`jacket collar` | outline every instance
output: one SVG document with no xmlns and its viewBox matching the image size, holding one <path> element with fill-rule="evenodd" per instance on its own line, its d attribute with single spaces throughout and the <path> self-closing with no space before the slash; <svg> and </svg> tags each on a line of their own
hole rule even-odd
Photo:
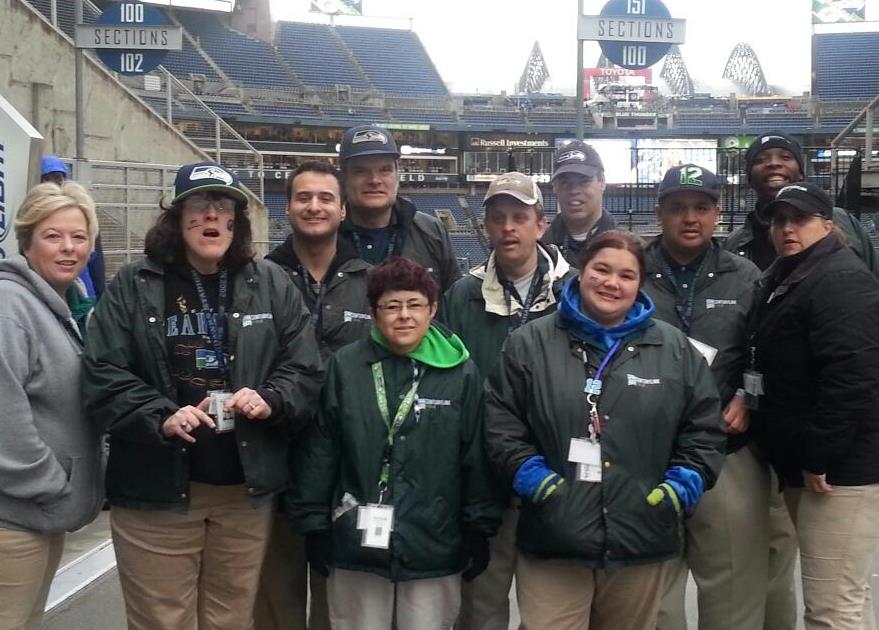
<svg viewBox="0 0 879 630">
<path fill-rule="evenodd" d="M 762 293 L 766 303 L 782 296 L 788 292 L 796 285 L 805 279 L 831 254 L 845 246 L 833 232 L 819 241 L 807 249 L 792 256 L 778 258 L 764 273 L 760 283 L 764 285 Z"/>
<path fill-rule="evenodd" d="M 560 212 L 553 220 L 548 229 L 544 237 L 543 241 L 547 243 L 564 244 L 566 240 L 571 236 L 562 217 Z M 613 218 L 607 211 L 603 209 L 600 217 L 590 231 L 590 236 L 613 228 Z"/>
<path fill-rule="evenodd" d="M 513 296 L 509 306 L 506 301 L 503 286 L 499 279 L 496 264 L 496 255 L 493 251 L 486 262 L 470 271 L 470 275 L 482 281 L 474 287 L 472 298 L 481 299 L 485 302 L 485 312 L 507 317 L 520 313 L 524 306 Z M 540 293 L 536 296 L 529 312 L 543 312 L 556 304 L 556 283 L 565 277 L 570 270 L 570 266 L 554 245 L 545 245 L 538 243 L 538 252 L 548 269 L 543 276 Z"/>
<path fill-rule="evenodd" d="M 710 247 L 706 255 L 703 267 L 703 273 L 723 273 L 736 271 L 735 262 L 728 256 L 724 256 L 724 252 L 718 241 L 712 238 Z M 663 274 L 661 235 L 650 242 L 645 250 L 645 273 L 649 275 Z"/>
<path fill-rule="evenodd" d="M 340 270 L 351 272 L 362 271 L 369 268 L 369 264 L 358 257 L 356 250 L 347 239 L 338 238 L 337 234 L 336 249 L 336 254 L 327 272 L 327 279 Z M 283 243 L 272 250 L 265 258 L 289 269 L 298 270 L 301 263 L 293 247 L 293 235 L 289 234 Z"/>
<path fill-rule="evenodd" d="M 397 198 L 392 207 L 389 227 L 397 227 L 401 235 L 406 233 L 407 229 L 414 219 L 417 208 L 411 200 L 398 194 Z M 340 226 L 340 232 L 344 234 L 348 234 L 359 229 L 353 222 L 350 211 Z"/>
</svg>

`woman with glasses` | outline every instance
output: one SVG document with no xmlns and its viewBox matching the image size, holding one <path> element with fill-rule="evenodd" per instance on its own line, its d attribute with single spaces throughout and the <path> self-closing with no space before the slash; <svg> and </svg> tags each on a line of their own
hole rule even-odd
<svg viewBox="0 0 879 630">
<path fill-rule="evenodd" d="M 640 288 L 644 280 L 644 243 L 631 233 L 612 230 L 595 236 L 583 249 L 580 276 L 567 281 L 555 313 L 521 327 L 510 336 L 502 352 L 497 370 L 488 380 L 486 399 L 486 447 L 496 470 L 522 500 L 517 539 L 516 589 L 523 626 L 527 630 L 652 630 L 656 625 L 665 561 L 680 554 L 682 518 L 714 483 L 722 461 L 725 438 L 718 393 L 707 363 L 677 328 L 653 318 L 654 304 Z"/>
<path fill-rule="evenodd" d="M 214 163 L 182 166 L 175 180 L 175 196 L 146 236 L 145 259 L 123 267 L 99 303 L 87 336 L 84 389 L 87 414 L 110 436 L 110 453 L 106 483 L 113 540 L 130 629 L 248 630 L 275 497 L 286 487 L 288 442 L 313 413 L 323 372 L 307 309 L 286 274 L 278 266 L 253 260 L 247 198 L 234 175 Z"/>
<path fill-rule="evenodd" d="M 471 580 L 488 565 L 488 539 L 499 526 L 501 507 L 495 496 L 483 453 L 481 378 L 460 338 L 430 322 L 437 310 L 438 285 L 429 272 L 410 260 L 392 257 L 370 272 L 366 291 L 374 322 L 370 338 L 346 346 L 331 357 L 318 420 L 294 464 L 288 508 L 295 529 L 307 535 L 308 556 L 313 567 L 328 575 L 328 596 L 333 630 L 380 629 L 419 630 L 450 628 L 458 615 L 462 579 Z"/>
<path fill-rule="evenodd" d="M 800 182 L 783 187 L 764 211 L 771 222 L 770 235 L 779 257 L 763 274 L 752 330 L 751 366 L 745 377 L 746 391 L 755 407 L 756 440 L 778 475 L 799 542 L 806 628 L 862 629 L 873 626 L 868 584 L 879 531 L 879 282 L 846 244 L 832 220 L 834 207 L 826 194 L 812 183 Z"/>
</svg>

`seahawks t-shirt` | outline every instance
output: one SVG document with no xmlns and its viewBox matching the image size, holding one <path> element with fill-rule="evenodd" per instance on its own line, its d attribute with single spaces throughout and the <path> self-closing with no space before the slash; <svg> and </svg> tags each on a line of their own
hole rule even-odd
<svg viewBox="0 0 879 630">
<path fill-rule="evenodd" d="M 177 403 L 181 406 L 196 405 L 204 399 L 211 390 L 231 390 L 225 379 L 211 341 L 208 317 L 214 317 L 217 324 L 223 324 L 217 315 L 219 300 L 219 274 L 201 276 L 208 308 L 204 309 L 189 266 L 177 266 L 168 269 L 165 278 L 165 337 L 172 378 L 177 389 Z M 207 426 L 200 425 L 190 433 L 197 442 L 188 446 L 191 480 L 216 485 L 231 485 L 244 483 L 244 475 L 233 430 L 219 434 Z M 228 280 L 227 294 L 231 294 L 232 276 Z M 231 295 L 226 295 L 226 310 L 231 302 Z M 227 354 L 228 348 L 223 346 L 223 354 Z"/>
</svg>

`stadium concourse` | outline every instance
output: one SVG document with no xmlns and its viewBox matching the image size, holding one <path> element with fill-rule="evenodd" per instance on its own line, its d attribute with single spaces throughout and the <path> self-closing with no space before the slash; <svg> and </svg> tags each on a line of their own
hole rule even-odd
<svg viewBox="0 0 879 630">
<path fill-rule="evenodd" d="M 559 212 L 550 182 L 555 148 L 576 136 L 575 98 L 567 95 L 523 90 L 521 94 L 452 94 L 416 31 L 320 22 L 271 21 L 268 0 L 238 0 L 241 10 L 229 15 L 177 9 L 167 11 L 172 21 L 183 28 L 183 49 L 168 53 L 162 66 L 145 76 L 115 77 L 112 88 L 130 109 L 162 123 L 194 153 L 232 169 L 264 205 L 261 247 L 263 254 L 289 234 L 284 183 L 296 164 L 315 159 L 338 164 L 338 145 L 346 128 L 367 122 L 392 130 L 402 154 L 399 164 L 402 194 L 447 226 L 462 270 L 481 264 L 489 253 L 482 231 L 482 201 L 489 183 L 500 174 L 513 169 L 528 173 L 541 187 L 549 220 Z M 620 226 L 644 235 L 656 234 L 656 187 L 667 167 L 691 161 L 713 169 L 722 179 L 720 238 L 739 226 L 756 201 L 745 176 L 745 148 L 758 133 L 777 129 L 796 138 L 805 149 L 804 173 L 862 221 L 876 245 L 874 183 L 869 166 L 876 149 L 863 121 L 872 119 L 873 100 L 879 93 L 879 32 L 829 32 L 813 34 L 812 89 L 800 95 L 777 94 L 750 45 L 735 46 L 722 78 L 727 89 L 714 94 L 697 92 L 680 51 L 675 50 L 648 76 L 613 66 L 604 56 L 591 61 L 584 138 L 600 152 L 608 176 L 604 204 Z M 143 236 L 161 192 L 167 192 L 174 163 L 144 141 L 137 158 L 127 156 L 111 139 L 89 158 L 110 276 L 123 263 L 142 255 Z M 124 615 L 105 513 L 91 525 L 71 536 L 50 596 L 44 629 L 124 628 Z M 0 0 L 16 11 L 15 16 L 72 54 L 74 25 L 73 1 Z M 38 111 L 40 106 L 28 100 L 46 83 L 37 67 L 32 78 L 17 78 L 26 87 L 8 96 L 21 111 Z M 54 144 L 46 149 L 69 159 L 74 153 L 69 139 L 45 132 Z M 94 23 L 107 3 L 86 1 L 85 23 Z M 695 589 L 690 583 L 686 610 L 691 624 L 695 622 Z M 119 182 L 137 181 L 130 194 Z M 510 627 L 518 627 L 515 610 Z"/>
</svg>

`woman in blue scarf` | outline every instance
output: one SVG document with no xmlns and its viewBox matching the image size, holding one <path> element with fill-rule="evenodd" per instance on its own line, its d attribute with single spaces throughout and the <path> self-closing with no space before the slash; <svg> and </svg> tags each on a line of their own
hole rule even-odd
<svg viewBox="0 0 879 630">
<path fill-rule="evenodd" d="M 517 541 L 520 552 L 515 578 L 523 628 L 648 630 L 655 627 L 663 562 L 680 553 L 681 518 L 714 483 L 723 458 L 724 434 L 717 390 L 706 362 L 678 329 L 652 318 L 655 306 L 640 289 L 644 275 L 643 242 L 628 232 L 610 231 L 598 236 L 584 249 L 580 276 L 567 282 L 557 313 L 525 325 L 509 338 L 487 390 L 486 432 L 488 454 L 499 475 L 523 499 Z"/>
</svg>

